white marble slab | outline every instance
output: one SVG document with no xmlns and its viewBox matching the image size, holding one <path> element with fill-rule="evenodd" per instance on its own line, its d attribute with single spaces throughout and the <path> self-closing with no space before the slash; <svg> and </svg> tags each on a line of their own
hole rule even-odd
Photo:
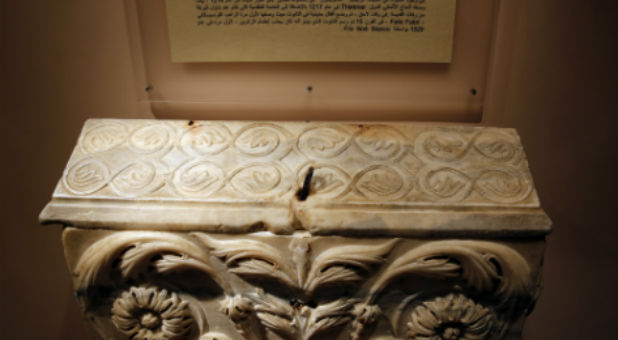
<svg viewBox="0 0 618 340">
<path fill-rule="evenodd" d="M 316 234 L 355 234 L 366 230 L 378 234 L 422 236 L 447 234 L 542 235 L 549 231 L 550 221 L 541 209 L 519 137 L 514 129 L 405 123 L 273 122 L 128 120 L 96 119 L 87 121 L 51 201 L 40 215 L 42 223 L 60 223 L 84 227 L 134 228 L 241 232 L 263 230 L 286 234 L 299 230 L 308 230 Z M 296 197 L 311 167 L 313 171 L 307 198 Z"/>
<path fill-rule="evenodd" d="M 550 222 L 539 203 L 519 137 L 513 129 L 404 123 L 222 122 L 103 119 L 87 121 L 52 198 L 40 215 L 41 223 L 63 223 L 63 244 L 76 295 L 86 318 L 105 339 L 305 339 L 484 339 L 516 336 L 539 294 L 545 235 L 550 231 Z"/>
</svg>

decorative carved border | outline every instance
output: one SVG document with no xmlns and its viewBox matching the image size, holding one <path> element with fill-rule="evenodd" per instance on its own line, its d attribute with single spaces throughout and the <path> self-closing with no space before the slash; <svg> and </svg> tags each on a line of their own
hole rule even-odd
<svg viewBox="0 0 618 340">
<path fill-rule="evenodd" d="M 266 199 L 274 203 L 290 201 L 309 168 L 314 167 L 311 195 L 347 204 L 392 203 L 414 206 L 431 204 L 452 205 L 510 206 L 539 207 L 518 135 L 511 129 L 475 127 L 436 127 L 408 124 L 285 123 L 152 121 L 148 120 L 89 120 L 86 125 L 54 197 L 222 202 L 261 202 Z"/>
<path fill-rule="evenodd" d="M 352 339 L 449 338 L 469 339 L 500 338 L 512 323 L 531 308 L 537 293 L 526 260 L 514 249 L 496 242 L 464 240 L 437 240 L 420 244 L 404 239 L 319 238 L 302 231 L 290 236 L 264 236 L 259 233 L 239 236 L 209 234 L 198 232 L 185 234 L 164 232 L 124 231 L 107 235 L 86 248 L 72 269 L 78 294 L 86 315 L 103 322 L 97 327 L 111 338 L 180 339 L 295 339 L 348 338 Z M 223 317 L 227 317 L 230 328 L 219 327 Z M 213 303 L 219 305 L 213 313 Z"/>
</svg>

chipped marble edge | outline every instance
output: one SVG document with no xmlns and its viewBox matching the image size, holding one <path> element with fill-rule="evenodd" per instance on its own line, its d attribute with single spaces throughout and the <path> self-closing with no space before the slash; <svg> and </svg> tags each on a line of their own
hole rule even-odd
<svg viewBox="0 0 618 340">
<path fill-rule="evenodd" d="M 434 237 L 528 237 L 543 236 L 551 233 L 551 221 L 541 208 L 481 208 L 454 208 L 386 209 L 377 207 L 364 209 L 324 208 L 302 203 L 291 206 L 273 206 L 237 205 L 171 204 L 167 202 L 131 202 L 120 204 L 112 201 L 96 203 L 66 200 L 52 200 L 40 214 L 39 219 L 42 224 L 59 224 L 88 229 L 138 230 L 197 231 L 236 234 L 265 231 L 283 235 L 305 230 L 315 235 Z"/>
<path fill-rule="evenodd" d="M 90 119 L 85 123 L 71 157 L 50 201 L 39 217 L 42 224 L 58 223 L 86 228 L 185 230 L 237 233 L 266 230 L 278 234 L 289 234 L 299 229 L 318 234 L 376 234 L 410 236 L 455 235 L 544 235 L 550 232 L 551 221 L 542 211 L 519 136 L 514 129 L 464 125 L 400 122 L 283 122 Z M 314 179 L 340 181 L 345 184 L 331 191 L 312 191 L 308 199 L 300 202 L 294 194 L 299 188 L 310 166 L 315 167 Z M 266 191 L 249 192 L 242 182 L 234 183 L 240 173 L 255 166 L 256 173 L 274 173 L 276 182 Z M 488 188 L 496 177 L 500 181 L 518 179 L 520 187 L 511 197 L 499 197 Z M 183 177 L 194 180 L 195 171 L 214 173 L 214 184 L 195 191 Z M 434 192 L 432 180 L 462 182 L 459 192 Z M 433 137 L 433 143 L 445 143 L 448 147 L 433 154 L 424 149 Z M 194 137 L 216 138 L 200 149 L 193 148 Z M 311 149 L 314 141 L 322 138 L 331 143 L 324 148 Z M 260 139 L 259 150 L 266 153 L 252 154 L 254 138 Z M 457 150 L 453 151 L 448 145 L 454 140 Z M 380 178 L 388 181 L 373 185 Z M 69 190 L 72 185 L 80 188 L 76 191 Z"/>
</svg>

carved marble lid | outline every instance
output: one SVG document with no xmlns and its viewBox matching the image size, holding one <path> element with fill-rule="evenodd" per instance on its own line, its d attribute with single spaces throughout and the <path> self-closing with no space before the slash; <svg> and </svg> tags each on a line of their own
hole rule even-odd
<svg viewBox="0 0 618 340">
<path fill-rule="evenodd" d="M 93 119 L 86 122 L 71 157 L 50 201 L 40 215 L 41 223 L 59 223 L 87 228 L 191 230 L 238 233 L 264 230 L 284 234 L 301 229 L 317 234 L 429 236 L 464 235 L 529 236 L 546 234 L 550 229 L 550 221 L 541 209 L 520 141 L 515 129 L 402 123 L 190 121 Z M 304 186 L 307 196 L 297 194 Z"/>
</svg>

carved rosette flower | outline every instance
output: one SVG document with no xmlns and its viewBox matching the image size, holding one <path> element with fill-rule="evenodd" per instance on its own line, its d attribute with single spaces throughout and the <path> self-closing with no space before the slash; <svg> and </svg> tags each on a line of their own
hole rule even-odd
<svg viewBox="0 0 618 340">
<path fill-rule="evenodd" d="M 164 289 L 146 286 L 131 287 L 128 291 L 124 291 L 113 303 L 112 311 L 112 321 L 119 331 L 132 339 L 183 339 L 190 330 L 193 323 L 193 318 L 187 302 L 181 299 L 174 293 L 169 293 Z"/>
<path fill-rule="evenodd" d="M 494 313 L 488 309 L 461 294 L 450 294 L 445 297 L 440 297 L 424 302 L 414 309 L 407 324 L 408 332 L 408 337 L 412 339 L 487 339 L 493 336 L 498 325 L 497 319 Z"/>
</svg>

